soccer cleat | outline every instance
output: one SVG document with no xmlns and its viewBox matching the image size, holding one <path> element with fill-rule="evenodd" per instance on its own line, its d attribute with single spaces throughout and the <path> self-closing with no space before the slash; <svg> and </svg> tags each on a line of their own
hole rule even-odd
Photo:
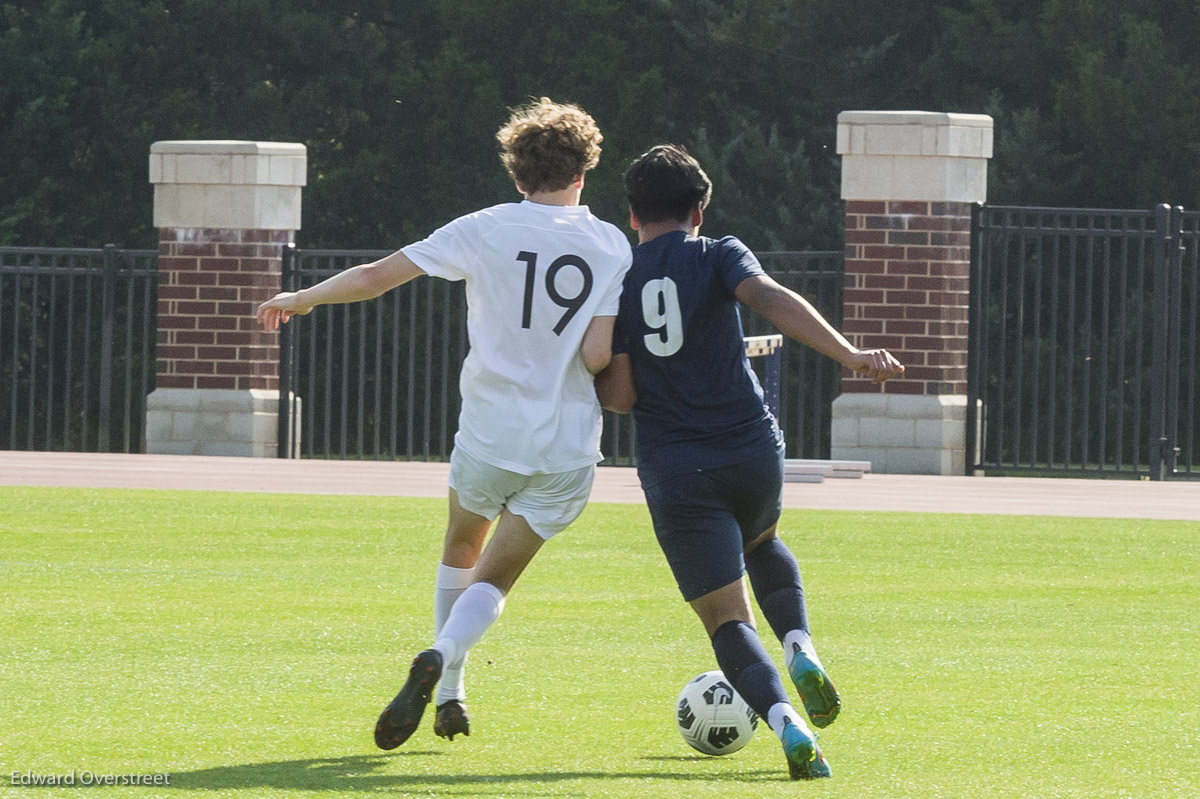
<svg viewBox="0 0 1200 799">
<path fill-rule="evenodd" d="M 789 721 L 785 725 L 782 737 L 782 742 L 789 769 L 789 775 L 792 780 L 827 778 L 831 777 L 831 770 L 817 743 L 814 735 L 806 729 L 801 729 Z"/>
<path fill-rule="evenodd" d="M 469 737 L 469 718 L 465 704 L 461 700 L 454 699 L 438 705 L 435 713 L 434 731 L 437 736 L 453 740 L 454 734 L 461 734 Z"/>
<path fill-rule="evenodd" d="M 418 654 L 412 663 L 407 680 L 399 693 L 380 715 L 375 730 L 375 742 L 380 749 L 391 750 L 403 744 L 417 728 L 433 689 L 441 675 L 443 666 L 441 654 L 435 650 L 429 649 Z"/>
<path fill-rule="evenodd" d="M 829 726 L 836 718 L 840 710 L 841 704 L 840 696 L 821 664 L 811 658 L 797 646 L 793 645 L 793 656 L 789 669 L 790 676 L 798 691 L 806 712 L 814 726 L 821 728 Z"/>
</svg>

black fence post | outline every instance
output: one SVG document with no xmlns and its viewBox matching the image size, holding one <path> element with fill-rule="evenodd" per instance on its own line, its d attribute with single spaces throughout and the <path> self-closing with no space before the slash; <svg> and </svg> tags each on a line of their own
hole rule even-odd
<svg viewBox="0 0 1200 799">
<path fill-rule="evenodd" d="M 1165 479 L 1166 463 L 1166 372 L 1169 307 L 1168 282 L 1167 278 L 1168 248 L 1172 241 L 1169 231 L 1171 207 L 1162 203 L 1155 210 L 1153 293 L 1153 305 L 1150 331 L 1152 348 L 1149 433 L 1150 438 L 1149 459 L 1149 478 L 1158 481 Z"/>
<path fill-rule="evenodd" d="M 1176 206 L 1171 209 L 1170 228 L 1167 256 L 1167 293 L 1168 297 L 1166 369 L 1164 378 L 1166 382 L 1165 398 L 1164 469 L 1166 475 L 1176 474 L 1179 454 L 1179 412 L 1183 284 L 1182 276 L 1185 247 L 1183 240 L 1183 206 Z"/>
<path fill-rule="evenodd" d="M 115 293 L 117 273 L 117 252 L 114 244 L 106 244 L 103 250 L 102 269 L 102 311 L 99 372 L 98 421 L 98 452 L 109 452 L 111 426 L 113 338 L 115 319 Z"/>
<path fill-rule="evenodd" d="M 984 238 L 982 231 L 984 203 L 975 203 L 972 207 L 970 237 L 971 257 L 969 271 L 968 296 L 968 350 L 967 354 L 964 463 L 965 474 L 969 476 L 974 474 L 978 460 L 977 444 L 979 422 L 977 408 L 980 391 L 979 385 L 982 333 L 983 256 Z"/>
<path fill-rule="evenodd" d="M 292 331 L 293 325 L 281 323 L 279 333 L 278 401 L 277 420 L 277 458 L 290 458 L 292 453 L 291 419 L 292 347 L 293 342 Z M 293 262 L 296 252 L 294 242 L 283 245 L 281 261 L 281 286 L 283 290 L 293 290 Z"/>
</svg>

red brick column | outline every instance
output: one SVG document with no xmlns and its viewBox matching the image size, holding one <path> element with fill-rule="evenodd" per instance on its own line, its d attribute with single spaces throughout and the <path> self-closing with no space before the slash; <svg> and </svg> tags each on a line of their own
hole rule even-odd
<svg viewBox="0 0 1200 799">
<path fill-rule="evenodd" d="M 278 390 L 278 335 L 264 333 L 253 317 L 256 307 L 279 291 L 282 246 L 294 240 L 294 231 L 267 230 L 167 229 L 159 230 L 159 255 L 157 388 L 206 389 L 257 389 Z"/>
<path fill-rule="evenodd" d="M 966 394 L 967 334 L 969 283 L 971 204 L 958 202 L 892 201 L 846 201 L 844 332 L 851 334 L 859 347 L 889 349 L 907 366 L 904 376 L 879 385 L 847 373 L 842 380 L 842 393 L 881 393 L 927 395 Z"/>
<path fill-rule="evenodd" d="M 963 474 L 965 470 L 967 345 L 971 206 L 985 199 L 987 163 L 992 154 L 992 120 L 988 116 L 904 111 L 862 111 L 839 113 L 837 150 L 842 156 L 842 197 L 845 202 L 845 284 L 843 329 L 858 347 L 889 349 L 906 367 L 905 375 L 879 386 L 848 373 L 842 376 L 842 393 L 832 405 L 831 449 L 834 458 L 871 461 L 873 471 L 918 474 Z"/>
<path fill-rule="evenodd" d="M 146 448 L 150 453 L 275 457 L 278 451 L 278 335 L 261 332 L 254 316 L 257 305 L 279 291 L 283 249 L 301 225 L 301 190 L 306 181 L 306 148 L 294 143 L 234 141 L 167 141 L 152 144 L 148 171 L 154 187 L 154 223 L 159 232 L 158 340 L 156 386 L 146 402 Z"/>
</svg>

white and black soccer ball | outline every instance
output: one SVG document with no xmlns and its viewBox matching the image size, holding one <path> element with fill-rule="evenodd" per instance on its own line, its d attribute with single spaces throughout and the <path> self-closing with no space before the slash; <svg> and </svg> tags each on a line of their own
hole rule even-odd
<svg viewBox="0 0 1200 799">
<path fill-rule="evenodd" d="M 753 737 L 758 725 L 758 716 L 734 689 L 721 671 L 715 670 L 701 674 L 686 684 L 679 695 L 676 705 L 676 720 L 679 731 L 686 742 L 700 752 L 711 755 L 724 755 L 741 750 Z"/>
</svg>

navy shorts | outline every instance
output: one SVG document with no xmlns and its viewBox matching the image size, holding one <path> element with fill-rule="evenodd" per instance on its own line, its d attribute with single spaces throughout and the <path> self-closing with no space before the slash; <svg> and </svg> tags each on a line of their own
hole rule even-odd
<svg viewBox="0 0 1200 799">
<path fill-rule="evenodd" d="M 743 548 L 778 521 L 782 507 L 783 449 L 746 462 L 712 469 L 679 473 L 659 479 L 644 489 L 658 542 L 666 557 L 685 600 L 689 602 L 739 579 L 744 571 Z"/>
</svg>

